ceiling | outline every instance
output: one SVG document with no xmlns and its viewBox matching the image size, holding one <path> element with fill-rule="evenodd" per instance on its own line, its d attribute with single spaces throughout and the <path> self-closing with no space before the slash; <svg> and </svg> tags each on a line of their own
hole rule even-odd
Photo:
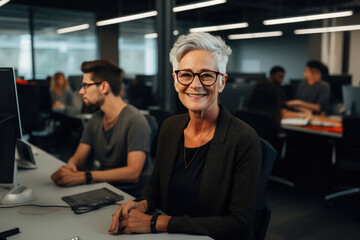
<svg viewBox="0 0 360 240">
<path fill-rule="evenodd" d="M 176 13 L 176 21 L 191 21 L 197 26 L 215 25 L 235 23 L 244 21 L 249 22 L 250 26 L 258 30 L 264 27 L 262 23 L 263 20 L 290 16 L 295 16 L 305 14 L 321 13 L 325 10 L 331 11 L 346 10 L 352 9 L 356 12 L 360 12 L 360 0 L 255 0 L 227 0 L 226 4 L 182 12 Z M 96 12 L 98 20 L 154 10 L 156 7 L 156 0 L 106 0 L 102 1 L 94 0 L 62 0 L 58 1 L 48 0 L 12 0 L 11 4 L 17 4 L 55 8 L 82 11 Z M 197 2 L 193 0 L 174 0 L 176 6 Z"/>
</svg>

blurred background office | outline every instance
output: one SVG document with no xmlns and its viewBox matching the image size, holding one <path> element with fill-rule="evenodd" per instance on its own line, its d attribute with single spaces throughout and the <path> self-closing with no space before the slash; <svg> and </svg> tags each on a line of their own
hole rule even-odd
<svg viewBox="0 0 360 240">
<path fill-rule="evenodd" d="M 159 129 L 165 117 L 185 111 L 173 90 L 172 70 L 168 58 L 169 51 L 176 37 L 189 32 L 204 31 L 221 36 L 233 50 L 228 65 L 229 78 L 224 91 L 219 97 L 219 101 L 234 114 L 245 110 L 252 90 L 258 82 L 269 79 L 270 69 L 275 66 L 282 66 L 286 71 L 281 87 L 282 97 L 286 100 L 294 98 L 298 84 L 304 79 L 303 75 L 306 64 L 309 60 L 319 60 L 328 67 L 329 72 L 321 78 L 330 84 L 331 94 L 329 107 L 325 112 L 325 116 L 354 117 L 360 114 L 360 66 L 360 2 L 356 0 L 261 0 L 257 1 L 219 0 L 110 0 L 104 1 L 86 0 L 38 1 L 13 0 L 0 2 L 0 66 L 16 68 L 22 124 L 29 141 L 43 148 L 64 161 L 72 154 L 80 138 L 84 125 L 94 109 L 85 108 L 78 93 L 82 79 L 81 62 L 102 58 L 110 59 L 124 69 L 122 97 L 148 115 L 153 115 Z M 343 140 L 314 136 L 299 136 L 279 128 L 279 120 L 277 116 L 274 132 L 264 134 L 276 140 L 280 154 L 277 171 L 296 183 L 289 188 L 270 182 L 268 195 L 274 212 L 266 239 L 339 239 L 356 239 L 360 236 L 358 204 L 340 204 L 334 209 L 326 209 L 323 196 L 333 191 L 335 185 L 351 183 L 360 186 L 356 176 L 345 182 L 337 170 L 335 162 L 328 159 L 338 155 L 335 147 L 343 147 Z M 61 71 L 68 80 L 72 97 L 72 111 L 54 112 L 51 105 L 50 78 Z M 317 146 L 312 156 L 298 154 L 299 148 L 294 147 L 300 142 L 312 143 Z M 154 157 L 157 137 L 155 132 L 152 153 Z M 302 158 L 314 160 L 311 164 Z"/>
</svg>

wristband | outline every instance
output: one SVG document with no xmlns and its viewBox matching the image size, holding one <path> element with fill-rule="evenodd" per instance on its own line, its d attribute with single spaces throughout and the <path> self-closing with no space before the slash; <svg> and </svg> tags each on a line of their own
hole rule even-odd
<svg viewBox="0 0 360 240">
<path fill-rule="evenodd" d="M 92 173 L 90 171 L 86 171 L 85 173 L 86 179 L 86 184 L 91 184 L 92 180 Z"/>
<path fill-rule="evenodd" d="M 156 223 L 157 219 L 160 214 L 161 213 L 157 213 L 153 215 L 151 220 L 150 223 L 150 227 L 151 233 L 156 233 Z"/>
</svg>

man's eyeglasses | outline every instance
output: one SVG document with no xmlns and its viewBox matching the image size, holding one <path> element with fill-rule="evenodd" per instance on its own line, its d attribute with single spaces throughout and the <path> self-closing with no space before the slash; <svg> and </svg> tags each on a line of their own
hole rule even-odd
<svg viewBox="0 0 360 240">
<path fill-rule="evenodd" d="M 178 82 L 183 85 L 188 86 L 192 83 L 196 75 L 199 77 L 201 83 L 205 86 L 212 86 L 217 80 L 218 75 L 225 75 L 222 73 L 218 72 L 209 70 L 198 73 L 193 73 L 192 71 L 188 70 L 177 70 L 175 71 L 176 77 Z"/>
<path fill-rule="evenodd" d="M 104 81 L 99 81 L 101 82 L 89 83 L 82 83 L 80 88 L 81 89 L 79 90 L 84 89 L 85 94 L 86 92 L 88 87 L 92 85 L 99 85 Z"/>
</svg>

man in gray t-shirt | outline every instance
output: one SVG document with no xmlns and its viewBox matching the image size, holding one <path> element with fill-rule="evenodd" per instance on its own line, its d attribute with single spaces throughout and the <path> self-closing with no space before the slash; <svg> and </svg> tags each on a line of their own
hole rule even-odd
<svg viewBox="0 0 360 240">
<path fill-rule="evenodd" d="M 325 112 L 327 108 L 329 103 L 330 95 L 330 88 L 329 84 L 320 79 L 323 72 L 327 70 L 327 69 L 321 62 L 313 60 L 308 62 L 304 72 L 304 76 L 305 80 L 299 84 L 296 95 L 296 99 L 292 100 L 286 102 L 286 105 L 299 111 L 300 114 L 307 113 L 320 113 Z"/>
<path fill-rule="evenodd" d="M 151 131 L 146 119 L 136 108 L 125 103 L 120 96 L 122 70 L 118 68 L 115 64 L 107 60 L 98 60 L 90 62 L 84 62 L 80 68 L 84 73 L 82 86 L 79 92 L 83 99 L 86 105 L 99 106 L 100 110 L 94 114 L 92 118 L 88 122 L 77 150 L 67 163 L 52 174 L 51 178 L 58 186 L 68 186 L 96 182 L 108 182 L 117 185 L 126 185 L 139 186 L 142 181 L 142 173 L 150 148 L 150 137 Z M 101 162 L 101 170 L 97 171 L 78 171 L 78 168 L 84 165 L 93 150 L 96 157 Z"/>
<path fill-rule="evenodd" d="M 127 166 L 127 156 L 129 152 L 136 151 L 143 151 L 148 153 L 150 150 L 150 129 L 146 119 L 136 108 L 131 105 L 126 105 L 121 112 L 116 122 L 113 127 L 106 131 L 104 129 L 102 124 L 104 116 L 103 111 L 97 111 L 88 122 L 81 138 L 80 143 L 89 145 L 94 151 L 96 158 L 101 163 L 101 169 L 105 170 Z"/>
</svg>

